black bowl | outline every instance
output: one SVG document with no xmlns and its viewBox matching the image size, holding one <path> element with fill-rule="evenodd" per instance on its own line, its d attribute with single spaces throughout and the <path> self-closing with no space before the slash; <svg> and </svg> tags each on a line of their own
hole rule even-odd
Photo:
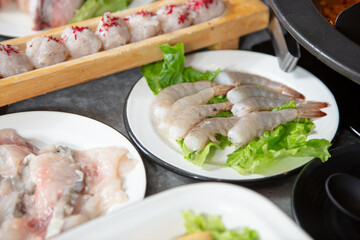
<svg viewBox="0 0 360 240">
<path fill-rule="evenodd" d="M 349 39 L 338 31 L 325 20 L 310 0 L 298 0 L 294 1 L 288 0 L 268 0 L 269 4 L 280 21 L 287 30 L 302 46 L 327 65 L 343 75 L 357 83 L 360 84 L 360 46 Z"/>
<path fill-rule="evenodd" d="M 323 163 L 318 159 L 312 160 L 301 172 L 297 178 L 293 189 L 292 200 L 292 212 L 297 223 L 310 235 L 315 239 L 360 239 L 360 222 L 355 220 L 344 213 L 333 204 L 326 192 L 325 182 L 328 177 L 335 173 L 346 173 L 360 178 L 360 144 L 353 144 L 333 149 L 330 152 L 332 156 L 327 162 Z"/>
</svg>

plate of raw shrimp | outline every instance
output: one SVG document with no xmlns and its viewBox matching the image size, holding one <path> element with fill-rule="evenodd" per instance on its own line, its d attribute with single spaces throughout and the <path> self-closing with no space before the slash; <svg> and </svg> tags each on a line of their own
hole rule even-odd
<svg viewBox="0 0 360 240">
<path fill-rule="evenodd" d="M 180 147 L 158 123 L 156 109 L 157 98 L 149 88 L 145 78 L 141 78 L 134 86 L 128 96 L 125 107 L 125 125 L 130 137 L 145 154 L 159 164 L 177 173 L 197 179 L 236 182 L 261 180 L 285 174 L 298 168 L 310 161 L 313 157 L 303 157 L 299 158 L 287 157 L 258 172 L 242 174 L 229 167 L 223 165 L 226 161 L 226 156 L 237 149 L 233 146 L 226 147 L 222 150 L 218 150 L 201 166 L 197 166 L 184 158 Z M 314 126 L 307 139 L 324 139 L 331 141 L 335 136 L 339 122 L 339 114 L 337 104 L 331 91 L 317 78 L 305 69 L 298 67 L 291 73 L 285 73 L 279 68 L 277 60 L 274 56 L 246 51 L 222 50 L 224 51 L 208 51 L 187 55 L 185 64 L 203 72 L 207 70 L 214 71 L 219 68 L 225 71 L 232 71 L 255 75 L 272 80 L 269 87 L 278 92 L 286 94 L 289 89 L 294 90 L 300 99 L 305 99 L 309 103 L 326 103 L 321 108 L 322 116 L 313 119 Z M 199 111 L 196 106 L 191 106 L 194 111 L 188 111 L 189 116 L 182 116 L 181 119 L 190 119 Z M 207 129 L 217 129 L 222 127 L 215 124 L 226 124 L 224 120 L 216 121 L 209 120 L 213 125 Z M 269 120 L 265 114 L 262 120 L 266 125 Z M 320 111 L 305 111 L 312 114 Z M 222 79 L 226 82 L 229 78 L 225 77 Z M 225 104 L 224 109 L 230 108 Z M 252 87 L 245 85 L 246 89 Z M 232 97 L 227 94 L 228 99 Z M 233 121 L 229 118 L 228 122 Z"/>
</svg>

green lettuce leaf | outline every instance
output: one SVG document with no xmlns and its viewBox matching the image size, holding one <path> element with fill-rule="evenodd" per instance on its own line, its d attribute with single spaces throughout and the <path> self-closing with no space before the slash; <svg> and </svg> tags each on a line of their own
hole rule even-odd
<svg viewBox="0 0 360 240">
<path fill-rule="evenodd" d="M 141 72 L 146 79 L 149 87 L 153 92 L 156 96 L 163 88 L 179 83 L 188 82 L 193 82 L 203 80 L 208 80 L 213 81 L 217 74 L 222 71 L 219 69 L 213 72 L 205 71 L 207 72 L 203 73 L 190 67 L 185 68 L 184 65 L 185 64 L 184 47 L 183 43 L 180 43 L 174 46 L 171 46 L 167 44 L 160 45 L 160 48 L 163 54 L 163 60 L 158 62 L 145 65 L 141 67 Z"/>
<path fill-rule="evenodd" d="M 259 239 L 257 231 L 245 227 L 242 231 L 238 230 L 226 230 L 226 229 L 222 221 L 220 216 L 212 216 L 204 214 L 196 215 L 191 211 L 183 211 L 182 214 L 185 222 L 186 234 L 189 234 L 198 232 L 205 231 L 209 232 L 214 240 L 255 240 Z"/>
<path fill-rule="evenodd" d="M 287 104 L 285 104 L 277 108 L 272 109 L 272 111 L 277 111 L 289 108 L 296 108 L 296 104 L 295 104 L 294 100 L 292 100 Z"/>
<path fill-rule="evenodd" d="M 224 146 L 228 146 L 232 145 L 228 138 L 219 134 L 215 136 L 218 143 L 215 143 L 211 141 L 201 150 L 197 152 L 198 151 L 192 151 L 186 147 L 185 143 L 184 145 L 184 140 L 177 140 L 177 142 L 182 150 L 184 158 L 190 161 L 195 165 L 200 166 L 202 166 L 207 158 L 211 156 L 215 151 L 216 149 L 220 149 L 222 150 L 226 147 Z"/>
<path fill-rule="evenodd" d="M 218 103 L 227 102 L 228 100 L 226 96 L 227 95 L 219 95 L 217 96 L 216 96 L 209 100 L 210 101 L 206 104 L 213 104 Z M 221 112 L 212 117 L 208 117 L 210 118 L 225 117 L 229 117 L 234 116 L 232 112 L 230 111 L 223 111 L 225 112 Z"/>
<path fill-rule="evenodd" d="M 132 0 L 86 0 L 79 10 L 76 11 L 75 16 L 68 22 L 70 23 L 74 23 L 87 19 L 103 15 L 103 13 L 108 11 L 113 12 L 119 11 L 124 9 L 128 6 L 131 1 Z"/>
<path fill-rule="evenodd" d="M 297 119 L 297 120 L 280 125 L 272 131 L 268 131 L 264 133 L 262 138 L 257 138 L 245 146 L 240 148 L 228 155 L 227 163 L 225 163 L 225 166 L 231 167 L 241 174 L 258 172 L 263 169 L 286 157 L 312 157 L 320 158 L 324 163 L 330 156 L 328 149 L 332 144 L 327 140 L 323 139 L 313 139 L 306 141 L 307 136 L 315 125 L 308 119 Z"/>
<path fill-rule="evenodd" d="M 226 96 L 227 95 L 219 95 L 217 96 L 216 96 L 209 100 L 210 101 L 206 104 L 213 104 L 218 103 L 227 102 L 228 100 Z"/>
</svg>

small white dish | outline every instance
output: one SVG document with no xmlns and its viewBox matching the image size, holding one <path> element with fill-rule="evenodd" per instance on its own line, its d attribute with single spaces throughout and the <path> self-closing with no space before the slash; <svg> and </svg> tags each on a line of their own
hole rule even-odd
<svg viewBox="0 0 360 240">
<path fill-rule="evenodd" d="M 44 147 L 51 144 L 66 146 L 74 149 L 83 150 L 99 147 L 107 147 L 111 146 L 118 147 L 125 147 L 129 152 L 129 157 L 137 161 L 135 168 L 124 177 L 124 189 L 129 198 L 127 203 L 119 205 L 113 206 L 109 212 L 114 212 L 126 206 L 142 200 L 145 196 L 146 184 L 146 178 L 144 166 L 140 155 L 130 141 L 120 133 L 114 129 L 98 121 L 82 116 L 70 113 L 47 111 L 32 111 L 30 112 L 22 112 L 9 114 L 0 116 L 0 128 L 5 129 L 7 128 L 16 130 L 19 135 L 29 140 L 38 147 Z"/>
<path fill-rule="evenodd" d="M 184 159 L 180 149 L 177 145 L 175 141 L 169 141 L 159 134 L 152 117 L 152 106 L 156 96 L 152 93 L 147 84 L 145 78 L 141 78 L 135 85 L 131 91 L 126 102 L 125 111 L 125 125 L 130 136 L 136 143 L 140 149 L 152 159 L 163 166 L 173 171 L 189 177 L 206 180 L 227 181 L 248 181 L 261 180 L 284 174 L 292 170 L 299 168 L 313 158 L 289 158 L 278 162 L 262 172 L 255 174 L 249 174 L 241 175 L 231 168 L 227 167 L 220 167 L 220 165 L 226 161 L 226 155 L 235 149 L 226 149 L 221 153 L 215 155 L 212 159 L 211 163 L 206 164 L 202 167 L 195 166 L 188 160 Z M 299 66 L 292 73 L 285 73 L 279 68 L 277 58 L 273 56 L 259 53 L 244 51 L 225 50 L 223 51 L 206 51 L 193 54 L 186 57 L 186 65 L 202 71 L 208 70 L 213 71 L 219 68 L 224 69 L 241 71 L 263 76 L 286 85 L 295 89 L 305 95 L 306 100 L 328 102 L 330 106 L 321 110 L 327 113 L 327 116 L 313 121 L 315 125 L 313 132 L 309 135 L 308 139 L 321 138 L 331 141 L 335 135 L 339 124 L 339 114 L 337 104 L 333 95 L 327 87 L 317 78 L 309 72 Z"/>
<path fill-rule="evenodd" d="M 9 5 L 5 7 L 0 9 L 0 35 L 11 37 L 21 37 L 35 34 L 41 31 L 32 31 L 32 22 L 31 18 L 29 14 L 18 9 L 15 2 L 14 2 L 9 4 Z M 128 8 L 132 8 L 137 7 L 148 4 L 155 0 L 132 0 Z"/>
<path fill-rule="evenodd" d="M 298 227 L 292 219 L 291 219 L 269 200 L 261 195 L 253 191 L 243 187 L 224 183 L 197 183 L 174 188 L 157 194 L 147 198 L 143 201 L 111 215 L 101 217 L 67 232 L 59 236 L 56 240 L 69 239 L 85 239 L 90 240 L 101 239 L 105 239 L 109 240 L 113 239 L 140 240 L 144 239 L 153 240 L 169 240 L 182 235 L 185 233 L 184 222 L 181 213 L 183 211 L 191 210 L 197 214 L 204 213 L 208 215 L 222 216 L 221 217 L 226 229 L 232 229 L 246 227 L 256 230 L 261 240 L 274 239 L 280 240 L 283 239 L 311 239 L 302 229 Z"/>
</svg>

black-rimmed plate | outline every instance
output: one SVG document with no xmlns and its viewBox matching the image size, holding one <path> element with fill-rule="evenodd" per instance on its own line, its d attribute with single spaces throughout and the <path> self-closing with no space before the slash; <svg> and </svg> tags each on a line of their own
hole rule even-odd
<svg viewBox="0 0 360 240">
<path fill-rule="evenodd" d="M 152 113 L 152 107 L 155 97 L 147 85 L 145 78 L 143 78 L 138 81 L 130 92 L 126 102 L 124 113 L 125 125 L 129 135 L 142 151 L 153 160 L 165 167 L 180 174 L 197 179 L 223 181 L 247 181 L 262 180 L 281 175 L 298 168 L 312 159 L 310 158 L 295 158 L 280 161 L 267 169 L 256 174 L 251 174 L 241 175 L 231 168 L 221 166 L 226 160 L 226 155 L 234 150 L 233 148 L 228 148 L 221 152 L 217 152 L 203 167 L 199 167 L 184 159 L 180 149 L 175 141 L 170 141 L 160 134 L 153 120 Z M 276 58 L 272 56 L 255 52 L 226 50 L 224 51 L 210 51 L 197 53 L 187 56 L 186 60 L 186 64 L 202 71 L 208 70 L 213 71 L 219 68 L 243 71 L 250 73 L 264 76 L 293 88 L 304 94 L 307 100 L 328 102 L 331 105 L 323 110 L 327 113 L 326 117 L 314 120 L 316 126 L 309 138 L 324 138 L 331 141 L 335 134 L 338 126 L 339 116 L 336 102 L 330 90 L 318 79 L 314 75 L 299 67 L 292 73 L 285 73 L 278 67 L 278 63 Z"/>
<path fill-rule="evenodd" d="M 332 173 L 347 173 L 360 178 L 360 144 L 353 144 L 333 149 L 331 152 L 332 157 L 325 163 L 321 163 L 320 159 L 315 159 L 311 162 L 302 170 L 297 179 L 294 186 L 292 200 L 292 210 L 295 218 L 299 225 L 315 239 L 360 239 L 360 222 L 353 220 L 339 210 L 331 201 L 326 192 L 325 185 L 326 180 Z"/>
</svg>

